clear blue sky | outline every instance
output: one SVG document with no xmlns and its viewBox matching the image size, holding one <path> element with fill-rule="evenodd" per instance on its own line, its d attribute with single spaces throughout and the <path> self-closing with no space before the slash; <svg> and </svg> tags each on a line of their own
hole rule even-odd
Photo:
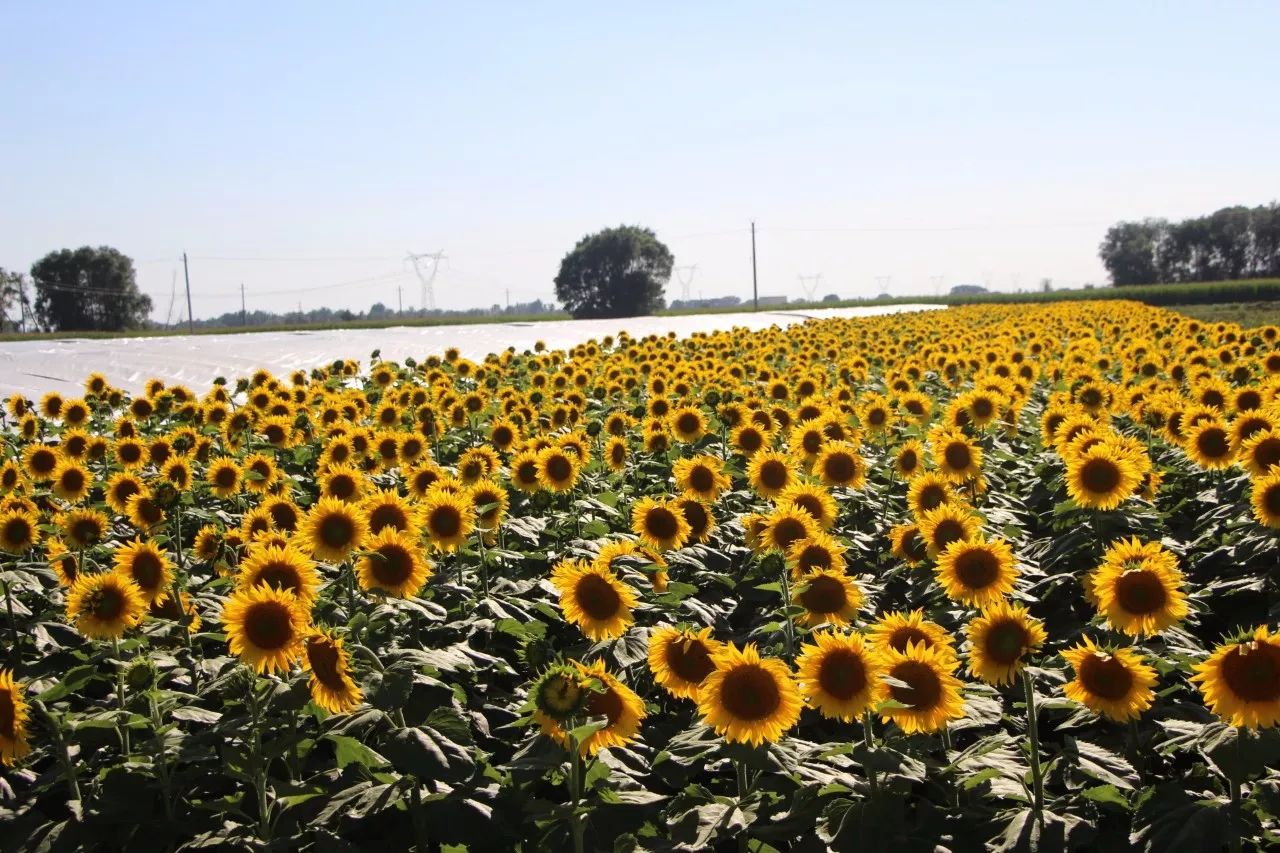
<svg viewBox="0 0 1280 853">
<path fill-rule="evenodd" d="M 437 278 L 437 303 L 448 309 L 549 296 L 560 257 L 587 231 L 623 222 L 652 226 L 684 265 L 697 264 L 693 295 L 750 294 L 749 220 L 758 221 L 761 294 L 802 295 L 797 275 L 823 274 L 819 293 L 874 296 L 884 275 L 897 295 L 977 280 L 1001 289 L 1104 280 L 1095 249 L 1108 223 L 1123 218 L 1190 215 L 1280 198 L 1280 111 L 1274 106 L 1280 5 L 1269 3 L 646 3 L 613 10 L 608 4 L 10 3 L 0 13 L 6 48 L 0 54 L 0 267 L 24 269 L 49 249 L 111 244 L 132 256 L 163 321 L 180 252 L 190 252 L 196 317 L 237 309 L 242 280 L 252 308 L 395 306 L 399 284 L 407 308 L 421 301 L 404 252 L 444 250 L 450 259 Z"/>
</svg>

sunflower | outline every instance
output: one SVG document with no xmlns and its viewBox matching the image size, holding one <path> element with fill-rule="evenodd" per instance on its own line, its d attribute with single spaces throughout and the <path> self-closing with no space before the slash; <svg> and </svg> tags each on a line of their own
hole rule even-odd
<svg viewBox="0 0 1280 853">
<path fill-rule="evenodd" d="M 731 484 L 730 479 L 724 474 L 722 462 L 718 458 L 706 455 L 689 458 L 680 458 L 674 463 L 672 472 L 677 488 L 683 492 L 694 494 L 706 501 L 715 501 Z"/>
<path fill-rule="evenodd" d="M 980 531 L 980 520 L 965 506 L 946 504 L 921 514 L 918 521 L 919 533 L 924 541 L 928 555 L 936 559 L 950 545 L 955 542 L 976 538 Z"/>
<path fill-rule="evenodd" d="M 815 531 L 812 536 L 796 540 L 787 548 L 786 557 L 787 563 L 792 566 L 793 576 L 797 580 L 812 571 L 819 570 L 831 570 L 842 573 L 847 569 L 847 565 L 844 555 L 848 549 L 833 537 L 823 531 Z"/>
<path fill-rule="evenodd" d="M 169 588 L 174 579 L 174 566 L 165 552 L 149 541 L 136 540 L 120 546 L 113 554 L 113 571 L 133 581 L 142 593 L 145 601 L 149 604 L 161 602 L 169 593 Z"/>
<path fill-rule="evenodd" d="M 150 494 L 149 490 L 137 475 L 127 472 L 121 472 L 114 475 L 108 480 L 105 493 L 105 499 L 109 507 L 118 514 L 123 515 L 127 513 L 129 499 L 136 495 L 145 493 Z"/>
<path fill-rule="evenodd" d="M 280 476 L 280 472 L 273 458 L 261 453 L 254 453 L 245 458 L 242 466 L 244 487 L 253 493 L 267 493 Z"/>
<path fill-rule="evenodd" d="M 1061 653 L 1063 657 L 1071 664 L 1075 672 L 1075 678 L 1064 686 L 1064 692 L 1067 697 L 1110 719 L 1122 722 L 1136 718 L 1153 704 L 1156 673 L 1144 660 L 1141 655 L 1131 649 L 1105 649 L 1097 646 L 1086 636 L 1082 643 Z"/>
<path fill-rule="evenodd" d="M 263 585 L 254 587 L 238 589 L 227 599 L 220 616 L 227 635 L 231 652 L 260 674 L 286 673 L 303 655 L 305 638 L 310 631 L 310 615 L 292 592 Z"/>
<path fill-rule="evenodd" d="M 10 460 L 0 465 L 0 493 L 8 493 L 17 490 L 24 482 L 25 476 L 21 468 L 14 461 Z"/>
<path fill-rule="evenodd" d="M 662 626 L 653 630 L 649 635 L 648 665 L 657 683 L 674 697 L 698 700 L 700 685 L 716 669 L 712 657 L 723 649 L 723 643 L 712 638 L 712 629 L 708 627 L 696 630 Z"/>
<path fill-rule="evenodd" d="M 698 705 L 703 721 L 729 742 L 750 743 L 756 747 L 765 742 L 776 742 L 797 723 L 804 701 L 790 669 L 782 660 L 761 657 L 754 643 L 740 649 L 730 642 L 711 657 L 716 669 L 706 677 L 699 688 Z"/>
<path fill-rule="evenodd" d="M 61 455 L 57 448 L 46 445 L 31 445 L 23 451 L 23 460 L 26 471 L 31 480 L 37 482 L 44 482 L 50 480 L 62 461 Z"/>
<path fill-rule="evenodd" d="M 731 445 L 743 456 L 749 458 L 772 443 L 772 437 L 768 431 L 753 423 L 746 423 L 734 429 L 731 434 Z"/>
<path fill-rule="evenodd" d="M 206 475 L 206 480 L 215 496 L 222 498 L 232 497 L 241 491 L 242 483 L 242 472 L 240 467 L 232 457 L 220 457 L 210 462 Z"/>
<path fill-rule="evenodd" d="M 403 472 L 406 489 L 412 496 L 420 499 L 425 497 L 429 492 L 432 486 L 442 478 L 446 472 L 433 462 L 427 461 Z"/>
<path fill-rule="evenodd" d="M 660 501 L 652 497 L 644 497 L 633 506 L 632 515 L 632 531 L 647 545 L 658 550 L 670 550 L 682 548 L 690 538 L 691 528 L 683 513 L 674 501 Z"/>
<path fill-rule="evenodd" d="M 1264 476 L 1269 473 L 1272 467 L 1280 464 L 1280 428 L 1270 428 L 1255 433 L 1240 444 L 1239 459 L 1250 474 L 1256 477 Z"/>
<path fill-rule="evenodd" d="M 169 460 L 163 467 L 161 473 L 164 479 L 179 492 L 186 491 L 191 485 L 193 476 L 190 464 L 185 457 L 176 457 Z"/>
<path fill-rule="evenodd" d="M 930 439 L 934 461 L 942 477 L 953 483 L 962 483 L 973 479 L 981 474 L 982 458 L 982 449 L 971 442 L 962 432 L 945 430 L 932 435 Z"/>
<path fill-rule="evenodd" d="M 1252 482 L 1251 491 L 1251 503 L 1255 519 L 1264 526 L 1275 529 L 1280 529 L 1280 471 L 1274 471 L 1262 477 L 1255 477 Z"/>
<path fill-rule="evenodd" d="M 91 574 L 80 573 L 67 595 L 66 610 L 68 619 L 74 621 L 76 629 L 85 636 L 96 639 L 117 639 L 129 628 L 136 626 L 143 618 L 147 604 L 144 594 L 129 577 L 115 572 Z"/>
<path fill-rule="evenodd" d="M 469 485 L 495 474 L 501 467 L 501 461 L 496 451 L 489 447 L 481 445 L 466 449 L 458 459 L 456 466 L 458 476 L 464 484 Z"/>
<path fill-rule="evenodd" d="M 1114 509 L 1135 492 L 1142 482 L 1142 474 L 1135 462 L 1108 442 L 1068 459 L 1066 467 L 1067 487 L 1070 497 L 1083 507 L 1104 510 Z"/>
<path fill-rule="evenodd" d="M 46 549 L 46 556 L 50 567 L 54 570 L 60 586 L 71 588 L 79 574 L 79 560 L 76 554 L 68 550 L 61 539 L 52 539 L 47 542 Z"/>
<path fill-rule="evenodd" d="M 367 535 L 368 529 L 363 514 L 346 502 L 334 497 L 323 497 L 310 508 L 300 523 L 300 534 L 307 543 L 314 558 L 336 563 L 346 559 L 352 552 L 360 548 Z"/>
<path fill-rule="evenodd" d="M 885 703 L 880 713 L 885 722 L 894 722 L 907 734 L 936 731 L 946 726 L 949 720 L 963 718 L 964 712 L 961 683 L 954 675 L 955 660 L 944 651 L 911 641 L 903 651 L 891 648 L 879 654 L 883 679 L 876 684 L 875 697 L 877 704 Z"/>
<path fill-rule="evenodd" d="M 947 595 L 956 601 L 978 607 L 982 607 L 1000 599 L 1012 592 L 1019 573 L 1015 565 L 1011 547 L 1005 540 L 998 538 L 987 540 L 981 537 L 951 541 L 939 556 L 936 570 L 937 578 Z"/>
<path fill-rule="evenodd" d="M 911 510 L 917 517 L 926 512 L 955 501 L 955 496 L 951 486 L 945 477 L 932 472 L 925 472 L 914 479 L 908 488 L 907 502 Z"/>
<path fill-rule="evenodd" d="M 314 629 L 304 640 L 303 668 L 310 672 L 309 685 L 312 698 L 316 705 L 333 714 L 341 714 L 352 710 L 363 701 L 363 694 L 350 676 L 350 660 L 342 640 L 328 630 Z"/>
<path fill-rule="evenodd" d="M 24 685 L 14 679 L 11 670 L 0 670 L 0 764 L 11 766 L 31 752 L 27 739 L 26 723 L 28 716 L 28 707 L 23 694 Z"/>
<path fill-rule="evenodd" d="M 194 634 L 199 631 L 202 621 L 198 610 L 193 600 L 187 592 L 181 591 L 180 596 L 181 606 L 171 594 L 158 602 L 152 602 L 147 610 L 151 616 L 176 622 L 182 624 L 187 633 Z"/>
<path fill-rule="evenodd" d="M 615 436 L 609 438 L 602 448 L 602 458 L 611 470 L 618 472 L 626 470 L 629 450 L 627 442 L 625 438 Z"/>
<path fill-rule="evenodd" d="M 1022 669 L 1028 656 L 1036 652 L 1047 639 L 1047 635 L 1040 622 L 1030 616 L 1027 608 L 1001 600 L 988 605 L 964 627 L 969 643 L 969 672 L 987 684 L 1009 685 Z"/>
<path fill-rule="evenodd" d="M 923 444 L 918 440 L 913 439 L 905 442 L 897 449 L 894 458 L 894 471 L 905 480 L 912 480 L 925 472 L 924 464 L 925 451 Z"/>
<path fill-rule="evenodd" d="M 593 564 L 578 564 L 556 574 L 552 581 L 559 591 L 561 608 L 567 621 L 578 626 L 589 639 L 596 641 L 614 639 L 623 635 L 634 621 L 632 610 L 637 604 L 636 595 L 630 587 L 616 578 L 610 569 Z"/>
<path fill-rule="evenodd" d="M 1132 636 L 1156 634 L 1184 619 L 1189 611 L 1183 587 L 1183 575 L 1177 565 L 1177 559 L 1158 542 L 1143 543 L 1135 537 L 1130 540 L 1113 543 L 1106 551 L 1102 563 L 1089 577 L 1093 602 L 1112 627 Z"/>
<path fill-rule="evenodd" d="M 902 560 L 910 566 L 916 565 L 927 559 L 928 553 L 925 541 L 922 537 L 918 525 L 914 523 L 904 523 L 895 526 L 890 530 L 891 553 L 896 558 Z"/>
<path fill-rule="evenodd" d="M 575 455 L 559 447 L 553 446 L 542 449 L 537 456 L 537 475 L 539 484 L 546 489 L 557 492 L 563 492 L 572 489 L 577 482 L 581 472 L 581 464 Z"/>
<path fill-rule="evenodd" d="M 747 479 L 752 488 L 764 498 L 771 499 L 776 497 L 795 481 L 796 476 L 786 455 L 780 452 L 771 450 L 762 450 L 751 457 L 747 466 Z"/>
<path fill-rule="evenodd" d="M 1223 470 L 1235 462 L 1236 452 L 1225 424 L 1216 420 L 1207 420 L 1198 423 L 1189 429 L 1184 446 L 1189 457 L 1200 467 L 1206 470 Z"/>
<path fill-rule="evenodd" d="M 610 570 L 616 575 L 621 567 L 615 566 L 615 562 L 623 558 L 634 560 L 650 576 L 650 583 L 656 592 L 666 591 L 668 577 L 666 560 L 654 549 L 630 540 L 614 540 L 606 543 L 601 547 L 593 561 L 594 565 Z"/>
<path fill-rule="evenodd" d="M 15 510 L 0 511 L 0 550 L 15 555 L 23 554 L 32 549 L 39 541 L 41 536 L 38 526 L 39 521 L 36 516 L 25 511 Z"/>
<path fill-rule="evenodd" d="M 63 537 L 74 548 L 91 548 L 102 540 L 110 523 L 98 510 L 70 510 L 59 517 L 58 524 L 63 532 Z"/>
<path fill-rule="evenodd" d="M 855 445 L 844 441 L 830 441 L 822 448 L 813 464 L 814 474 L 819 477 L 823 484 L 830 487 L 839 486 L 857 490 L 862 488 L 866 479 L 866 464 Z"/>
<path fill-rule="evenodd" d="M 1272 727 L 1280 722 L 1280 634 L 1272 634 L 1266 626 L 1258 626 L 1252 636 L 1238 642 L 1229 642 L 1220 646 L 1202 663 L 1196 665 L 1196 674 L 1190 680 L 1198 682 L 1206 704 L 1212 712 L 1225 719 L 1232 725 L 1252 729 Z"/>
<path fill-rule="evenodd" d="M 461 547 L 476 525 L 474 508 L 467 493 L 452 493 L 437 487 L 430 492 L 421 507 L 421 517 L 425 534 L 436 549 L 443 551 L 452 551 Z"/>
<path fill-rule="evenodd" d="M 624 746 L 637 737 L 641 722 L 647 715 L 643 701 L 614 675 L 606 670 L 603 661 L 597 660 L 588 665 L 575 661 L 570 662 L 588 682 L 593 681 L 600 687 L 588 693 L 584 714 L 588 717 L 604 717 L 607 721 L 605 727 L 592 733 L 578 746 L 582 755 L 593 756 L 602 748 Z M 544 733 L 562 745 L 567 744 L 568 734 L 560 722 L 537 709 L 533 715 Z"/>
<path fill-rule="evenodd" d="M 326 497 L 349 503 L 360 503 L 368 486 L 368 482 L 364 472 L 349 464 L 339 464 L 331 467 L 319 475 L 318 481 L 321 498 Z"/>
<path fill-rule="evenodd" d="M 840 626 L 848 624 L 855 618 L 862 603 L 862 594 L 852 579 L 841 570 L 819 569 L 810 572 L 802 577 L 792 593 L 793 602 L 804 608 L 804 612 L 799 615 L 799 621 L 808 625 L 816 625 L 824 623 Z"/>
<path fill-rule="evenodd" d="M 417 507 L 411 505 L 402 497 L 393 490 L 388 489 L 374 492 L 364 499 L 361 505 L 371 534 L 376 534 L 387 528 L 416 535 L 420 525 L 419 513 Z"/>
<path fill-rule="evenodd" d="M 892 651 L 905 652 L 909 645 L 921 645 L 955 658 L 954 641 L 950 633 L 935 623 L 925 619 L 922 610 L 917 609 L 906 613 L 895 611 L 880 617 L 870 628 L 870 639 L 874 647 L 883 654 Z"/>
<path fill-rule="evenodd" d="M 778 497 L 779 504 L 789 502 L 808 512 L 823 530 L 829 530 L 833 528 L 837 519 L 838 509 L 836 501 L 828 491 L 821 486 L 796 482 L 784 489 Z"/>
<path fill-rule="evenodd" d="M 63 460 L 55 469 L 52 475 L 52 491 L 60 498 L 71 503 L 76 503 L 85 498 L 89 493 L 93 484 L 93 475 L 81 464 L 75 460 L 69 458 Z"/>
<path fill-rule="evenodd" d="M 706 434 L 707 426 L 706 418 L 699 408 L 692 406 L 683 406 L 673 411 L 668 417 L 668 422 L 671 432 L 679 441 L 689 444 L 693 443 Z"/>
<path fill-rule="evenodd" d="M 392 597 L 404 598 L 416 595 L 433 572 L 432 564 L 421 554 L 421 549 L 413 536 L 391 527 L 385 527 L 365 544 L 367 551 L 359 560 L 356 567 L 357 577 L 361 588 L 367 591 L 377 589 Z"/>
<path fill-rule="evenodd" d="M 307 607 L 315 600 L 320 584 L 320 578 L 313 561 L 293 546 L 274 547 L 251 547 L 245 559 L 240 565 L 236 578 L 237 587 L 244 589 L 263 585 L 290 591 Z"/>
<path fill-rule="evenodd" d="M 861 634 L 820 631 L 810 637 L 813 642 L 803 645 L 797 661 L 798 679 L 800 689 L 808 703 L 826 717 L 849 722 L 860 716 L 871 705 L 880 667 L 878 658 L 867 644 Z"/>
</svg>

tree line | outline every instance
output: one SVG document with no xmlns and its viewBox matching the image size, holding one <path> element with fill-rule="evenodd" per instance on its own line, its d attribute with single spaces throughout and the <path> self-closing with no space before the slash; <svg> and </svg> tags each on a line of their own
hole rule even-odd
<svg viewBox="0 0 1280 853">
<path fill-rule="evenodd" d="M 1099 256 L 1116 286 L 1162 283 L 1204 282 L 1280 276 L 1280 204 L 1273 203 L 1252 208 L 1243 206 L 1225 207 L 1209 215 L 1176 221 L 1156 218 L 1115 223 L 1107 232 L 1099 248 Z"/>
</svg>

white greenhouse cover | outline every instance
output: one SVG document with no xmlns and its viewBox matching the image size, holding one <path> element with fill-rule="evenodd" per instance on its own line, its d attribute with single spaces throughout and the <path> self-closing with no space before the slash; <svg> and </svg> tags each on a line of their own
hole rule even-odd
<svg viewBox="0 0 1280 853">
<path fill-rule="evenodd" d="M 476 361 L 512 346 L 518 352 L 530 349 L 540 339 L 551 349 L 561 349 L 625 330 L 634 337 L 675 332 L 678 336 L 736 328 L 756 330 L 775 325 L 782 327 L 810 319 L 832 317 L 861 317 L 940 308 L 936 305 L 905 304 L 901 305 L 788 311 L 784 310 L 678 316 L 654 316 L 604 320 L 580 320 L 440 326 L 404 326 L 376 329 L 347 329 L 100 339 L 60 339 L 0 342 L 0 394 L 7 395 L 17 392 L 34 399 L 48 391 L 80 395 L 85 377 L 93 371 L 102 372 L 113 386 L 137 393 L 148 379 L 156 376 L 168 384 L 184 384 L 201 393 L 219 376 L 232 380 L 264 367 L 279 376 L 295 369 L 309 369 L 348 358 L 366 362 L 375 349 L 386 359 L 423 358 L 456 346 L 464 357 Z"/>
</svg>

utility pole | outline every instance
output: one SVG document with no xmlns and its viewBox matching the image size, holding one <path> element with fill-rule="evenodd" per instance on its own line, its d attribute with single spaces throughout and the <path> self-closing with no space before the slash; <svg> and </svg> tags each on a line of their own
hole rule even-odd
<svg viewBox="0 0 1280 853">
<path fill-rule="evenodd" d="M 509 313 L 510 310 L 510 292 L 509 288 L 504 289 L 505 297 L 506 308 Z"/>
<path fill-rule="evenodd" d="M 422 306 L 424 311 L 433 311 L 435 307 L 434 295 L 432 285 L 439 271 L 440 262 L 447 259 L 442 250 L 432 253 L 414 253 L 409 251 L 405 260 L 412 264 L 415 272 L 421 283 L 422 289 Z M 425 259 L 430 261 L 430 275 L 425 275 L 420 266 L 420 262 Z"/>
<path fill-rule="evenodd" d="M 673 269 L 682 289 L 682 299 L 687 302 L 690 298 L 691 288 L 692 281 L 697 269 L 697 263 L 691 266 L 679 267 Z M 687 272 L 687 279 L 685 274 Z"/>
<path fill-rule="evenodd" d="M 193 318 L 187 254 L 183 252 L 184 276 L 186 287 L 186 292 L 188 307 L 188 323 L 189 333 L 193 333 Z"/>
<path fill-rule="evenodd" d="M 397 288 L 398 304 L 398 313 L 403 313 L 402 296 L 402 286 L 398 284 Z"/>
<path fill-rule="evenodd" d="M 752 262 L 753 288 L 753 310 L 758 312 L 758 285 L 756 255 L 755 224 L 752 220 L 751 226 Z"/>
<path fill-rule="evenodd" d="M 244 284 L 242 281 L 240 286 L 242 306 L 241 312 L 242 326 L 243 327 L 247 326 L 247 315 L 245 297 L 245 289 Z"/>
</svg>

